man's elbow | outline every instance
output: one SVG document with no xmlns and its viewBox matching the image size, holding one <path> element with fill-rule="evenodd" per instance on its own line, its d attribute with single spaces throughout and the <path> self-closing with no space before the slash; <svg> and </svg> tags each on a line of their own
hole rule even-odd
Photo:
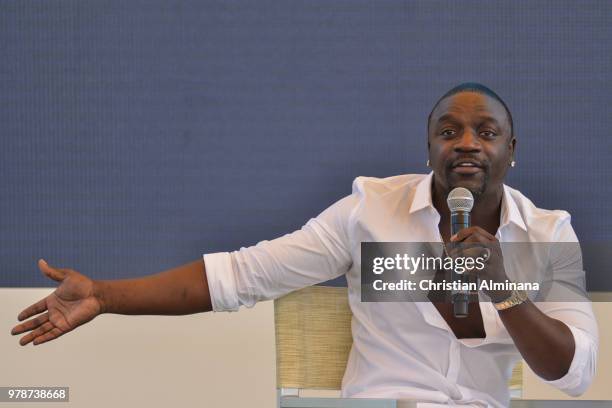
<svg viewBox="0 0 612 408">
<path fill-rule="evenodd" d="M 579 397 L 583 395 L 588 389 L 591 385 L 595 377 L 595 373 L 596 361 L 591 359 L 583 368 L 580 372 L 574 383 L 560 390 L 570 397 Z"/>
<path fill-rule="evenodd" d="M 582 383 L 577 386 L 573 388 L 569 388 L 562 391 L 568 396 L 576 398 L 581 396 L 584 394 L 591 384 L 591 382 L 589 381 L 583 381 Z"/>
<path fill-rule="evenodd" d="M 542 380 L 570 397 L 578 397 L 582 395 L 588 390 L 594 379 L 596 371 L 597 359 L 597 344 L 591 340 L 587 342 L 581 342 L 580 352 L 577 351 L 578 355 L 574 359 L 568 371 L 562 376 L 552 380 L 548 380 L 540 374 L 538 374 Z"/>
</svg>

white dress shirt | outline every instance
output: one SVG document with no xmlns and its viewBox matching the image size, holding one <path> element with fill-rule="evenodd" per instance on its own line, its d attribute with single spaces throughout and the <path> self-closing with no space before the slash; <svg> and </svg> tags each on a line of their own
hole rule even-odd
<svg viewBox="0 0 612 408">
<path fill-rule="evenodd" d="M 353 343 L 342 384 L 342 397 L 410 399 L 454 406 L 503 407 L 509 404 L 508 382 L 513 367 L 521 356 L 491 303 L 483 300 L 480 305 L 486 337 L 482 339 L 458 339 L 431 302 L 361 302 L 361 242 L 441 242 L 438 227 L 440 216 L 432 204 L 431 193 L 433 174 L 425 175 L 408 174 L 385 178 L 358 177 L 354 180 L 352 194 L 341 199 L 310 220 L 298 231 L 236 251 L 205 254 L 204 260 L 214 311 L 236 311 L 241 306 L 251 307 L 258 301 L 276 298 L 295 290 L 346 274 L 350 307 L 353 313 L 352 328 Z M 502 242 L 578 242 L 566 211 L 540 209 L 518 191 L 504 185 L 500 226 L 495 238 Z M 569 372 L 560 379 L 546 382 L 572 396 L 582 394 L 591 382 L 595 372 L 598 344 L 597 325 L 589 302 L 536 302 L 536 306 L 549 316 L 565 323 L 573 334 L 576 348 Z M 559 275 L 585 285 L 581 257 L 578 251 L 568 259 L 550 260 Z"/>
</svg>

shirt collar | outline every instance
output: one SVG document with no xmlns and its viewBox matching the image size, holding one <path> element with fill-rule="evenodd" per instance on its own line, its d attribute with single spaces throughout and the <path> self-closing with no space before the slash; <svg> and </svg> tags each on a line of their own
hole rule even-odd
<svg viewBox="0 0 612 408">
<path fill-rule="evenodd" d="M 510 193 L 509 187 L 504 184 L 503 186 L 502 207 L 501 213 L 500 228 L 509 223 L 512 223 L 526 231 L 527 229 L 516 203 Z M 432 171 L 417 184 L 409 213 L 415 212 L 425 208 L 430 208 L 435 210 L 432 201 L 431 191 L 433 179 L 433 171 Z"/>
<path fill-rule="evenodd" d="M 433 171 L 432 171 L 418 183 L 416 187 L 415 192 L 409 212 L 412 213 L 422 209 L 428 207 L 435 210 L 432 203 L 431 192 L 433 177 Z"/>
<path fill-rule="evenodd" d="M 525 231 L 527 231 L 526 225 L 514 199 L 510 193 L 510 188 L 504 184 L 503 187 L 502 208 L 500 228 L 509 223 L 512 223 L 519 227 Z"/>
</svg>

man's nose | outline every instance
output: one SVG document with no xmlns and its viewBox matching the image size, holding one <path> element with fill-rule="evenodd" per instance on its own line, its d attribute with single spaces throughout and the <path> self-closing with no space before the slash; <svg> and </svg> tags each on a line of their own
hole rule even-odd
<svg viewBox="0 0 612 408">
<path fill-rule="evenodd" d="M 476 133 L 471 130 L 467 129 L 462 133 L 455 146 L 455 151 L 480 151 L 481 147 L 480 141 L 479 141 Z"/>
</svg>

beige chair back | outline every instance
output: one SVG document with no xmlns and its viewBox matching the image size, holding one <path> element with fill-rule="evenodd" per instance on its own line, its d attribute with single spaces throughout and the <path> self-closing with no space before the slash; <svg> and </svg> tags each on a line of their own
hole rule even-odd
<svg viewBox="0 0 612 408">
<path fill-rule="evenodd" d="M 351 328 L 351 313 L 348 303 L 347 287 L 336 287 L 312 286 L 291 293 L 274 301 L 277 368 L 277 388 L 320 389 L 339 390 L 352 343 Z M 517 395 L 522 387 L 522 363 L 515 365 L 509 385 L 513 395 Z"/>
</svg>

